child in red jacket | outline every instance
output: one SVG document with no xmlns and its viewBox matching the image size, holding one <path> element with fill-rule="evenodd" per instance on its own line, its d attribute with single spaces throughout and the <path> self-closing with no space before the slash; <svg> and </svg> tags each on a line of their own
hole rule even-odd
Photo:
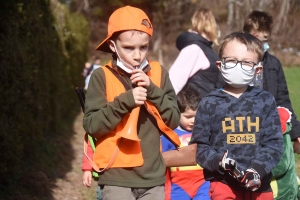
<svg viewBox="0 0 300 200">
<path fill-rule="evenodd" d="M 91 165 L 90 164 L 88 158 L 92 159 L 93 158 L 94 150 L 95 148 L 93 139 L 89 136 L 88 135 L 88 140 L 87 147 L 85 150 L 85 154 L 83 157 L 82 161 L 82 165 L 83 177 L 82 176 L 83 185 L 87 187 L 91 187 L 92 183 L 92 177 L 94 180 L 98 180 L 99 176 L 98 177 L 98 173 L 94 172 Z M 100 188 L 100 187 L 98 184 L 97 191 L 97 200 L 102 200 L 102 196 Z"/>
</svg>

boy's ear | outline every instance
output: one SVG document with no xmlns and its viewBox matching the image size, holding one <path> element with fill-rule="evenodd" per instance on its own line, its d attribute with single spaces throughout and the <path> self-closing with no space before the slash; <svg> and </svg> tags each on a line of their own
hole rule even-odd
<svg viewBox="0 0 300 200">
<path fill-rule="evenodd" d="M 112 40 L 108 40 L 107 42 L 110 49 L 114 52 L 116 52 L 116 49 L 114 48 L 116 48 L 113 41 Z"/>
<path fill-rule="evenodd" d="M 261 61 L 256 69 L 255 74 L 257 74 L 262 73 L 260 72 L 264 69 L 263 68 Z"/>
<path fill-rule="evenodd" d="M 221 61 L 216 61 L 216 65 L 218 68 L 220 72 L 221 70 Z"/>
<path fill-rule="evenodd" d="M 250 31 L 250 34 L 256 37 L 258 37 L 258 33 L 254 31 Z"/>
</svg>

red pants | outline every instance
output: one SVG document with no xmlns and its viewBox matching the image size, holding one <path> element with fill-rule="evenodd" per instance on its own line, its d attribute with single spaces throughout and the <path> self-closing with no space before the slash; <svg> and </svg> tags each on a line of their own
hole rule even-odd
<svg viewBox="0 0 300 200">
<path fill-rule="evenodd" d="M 238 190 L 230 188 L 229 186 L 223 183 L 219 182 L 211 182 L 211 186 L 210 191 L 211 200 L 273 200 L 273 193 L 271 192 L 253 192 L 242 190 Z"/>
</svg>

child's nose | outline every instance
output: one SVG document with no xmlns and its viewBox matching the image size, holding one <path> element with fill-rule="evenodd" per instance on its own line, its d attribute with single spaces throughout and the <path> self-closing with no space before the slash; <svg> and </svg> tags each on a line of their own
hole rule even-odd
<svg viewBox="0 0 300 200">
<path fill-rule="evenodd" d="M 139 50 L 135 50 L 133 54 L 133 59 L 139 62 L 141 57 L 141 54 Z"/>
<path fill-rule="evenodd" d="M 191 120 L 191 122 L 194 126 L 194 123 L 195 117 L 192 117 Z"/>
</svg>

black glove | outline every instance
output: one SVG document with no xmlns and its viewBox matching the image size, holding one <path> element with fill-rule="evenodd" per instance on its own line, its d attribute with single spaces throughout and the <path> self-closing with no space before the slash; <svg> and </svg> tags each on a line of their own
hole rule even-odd
<svg viewBox="0 0 300 200">
<path fill-rule="evenodd" d="M 244 175 L 240 181 L 242 186 L 243 186 L 248 189 L 252 191 L 256 191 L 261 185 L 261 181 L 260 176 L 257 171 L 253 170 L 255 169 L 249 168 L 251 169 L 247 169 L 244 173 Z"/>
</svg>

